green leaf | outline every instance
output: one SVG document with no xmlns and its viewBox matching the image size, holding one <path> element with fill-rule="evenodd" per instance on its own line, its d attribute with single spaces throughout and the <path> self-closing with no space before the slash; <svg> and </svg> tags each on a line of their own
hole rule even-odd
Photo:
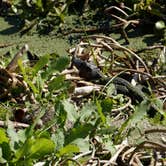
<svg viewBox="0 0 166 166">
<path fill-rule="evenodd" d="M 9 142 L 9 138 L 6 136 L 6 133 L 4 129 L 0 128 L 0 144 L 4 142 L 8 143 Z"/>
<path fill-rule="evenodd" d="M 38 62 L 37 62 L 33 68 L 33 76 L 37 75 L 35 74 L 39 72 L 39 70 L 40 70 L 49 62 L 50 56 L 51 55 L 46 55 L 41 57 L 40 58 Z"/>
<path fill-rule="evenodd" d="M 15 163 L 21 159 L 22 158 L 26 156 L 27 156 L 29 149 L 31 145 L 31 140 L 29 139 L 27 139 L 21 147 L 15 152 L 15 156 L 12 161 L 14 163 Z"/>
<path fill-rule="evenodd" d="M 24 67 L 23 63 L 21 59 L 18 60 L 18 65 L 23 75 L 25 82 L 28 84 L 35 94 L 39 92 L 38 91 L 34 84 L 33 85 L 32 80 L 31 82 L 28 78 L 28 76 Z"/>
<path fill-rule="evenodd" d="M 55 108 L 57 116 L 57 123 L 62 129 L 65 125 L 65 124 L 67 117 L 67 113 L 64 109 L 64 107 L 62 103 L 61 101 L 60 103 L 59 99 L 55 105 Z"/>
<path fill-rule="evenodd" d="M 78 147 L 78 146 L 70 144 L 68 145 L 67 145 L 61 149 L 59 151 L 57 155 L 59 157 L 60 157 L 66 154 L 66 155 L 70 155 L 74 153 L 78 153 L 80 151 Z"/>
<path fill-rule="evenodd" d="M 106 118 L 103 113 L 102 110 L 102 108 L 99 102 L 97 100 L 96 104 L 97 106 L 97 110 L 101 119 L 101 120 L 103 123 L 104 125 L 106 122 Z"/>
<path fill-rule="evenodd" d="M 152 104 L 160 114 L 164 116 L 165 120 L 166 118 L 166 113 L 163 109 L 163 103 L 160 99 L 156 98 L 155 97 L 152 101 Z"/>
<path fill-rule="evenodd" d="M 55 134 L 54 135 L 53 133 L 51 138 L 57 146 L 56 145 L 56 150 L 57 150 L 61 149 L 64 145 L 65 136 L 64 135 L 63 131 L 61 129 L 57 129 Z"/>
<path fill-rule="evenodd" d="M 46 109 L 47 108 L 43 107 L 38 115 L 34 121 L 33 124 L 31 124 L 29 128 L 26 129 L 26 133 L 25 133 L 27 138 L 29 138 L 33 136 L 34 132 L 34 130 L 41 117 L 43 117 L 45 113 Z"/>
<path fill-rule="evenodd" d="M 75 140 L 71 143 L 77 145 L 79 148 L 80 152 L 85 152 L 89 151 L 90 146 L 89 141 L 89 139 L 84 139 L 86 138 L 82 139 L 84 138 L 79 138 Z"/>
<path fill-rule="evenodd" d="M 51 63 L 51 66 L 50 66 L 52 70 L 61 72 L 63 70 L 66 68 L 70 61 L 69 62 L 69 57 L 65 56 L 61 56 L 57 58 L 55 62 Z"/>
<path fill-rule="evenodd" d="M 108 97 L 109 97 L 114 93 L 116 89 L 114 84 L 110 83 L 107 88 L 106 92 Z"/>
<path fill-rule="evenodd" d="M 10 159 L 11 155 L 11 149 L 9 143 L 9 138 L 8 138 L 4 129 L 0 129 L 0 163 L 6 162 L 5 161 Z"/>
<path fill-rule="evenodd" d="M 62 76 L 59 76 L 50 81 L 48 85 L 48 90 L 52 92 L 54 90 L 58 90 L 62 88 L 63 86 L 64 88 L 64 81 L 65 77 L 61 75 Z"/>
<path fill-rule="evenodd" d="M 13 122 L 12 124 L 9 120 L 8 123 L 7 133 L 10 139 L 10 146 L 13 151 L 17 150 L 15 148 L 16 146 L 19 142 L 20 141 L 17 133 L 13 125 Z"/>
<path fill-rule="evenodd" d="M 94 125 L 98 117 L 98 114 L 96 110 L 96 105 L 93 103 L 86 103 L 82 109 L 81 110 L 79 114 L 79 118 L 81 123 L 86 123 L 84 122 L 89 123 L 90 123 Z"/>
<path fill-rule="evenodd" d="M 65 138 L 65 143 L 66 145 L 70 143 L 79 138 L 84 138 L 88 136 L 95 127 L 96 126 L 94 126 L 90 124 L 77 124 L 77 126 L 72 128 L 68 133 Z"/>
<path fill-rule="evenodd" d="M 113 100 L 111 98 L 107 98 L 101 101 L 101 105 L 103 112 L 111 113 L 111 111 L 113 104 Z"/>
<path fill-rule="evenodd" d="M 74 123 L 74 121 L 75 123 L 78 117 L 77 111 L 76 110 L 73 104 L 68 101 L 69 100 L 64 100 L 63 103 L 64 109 L 67 113 L 67 118 L 69 121 Z"/>
<path fill-rule="evenodd" d="M 49 139 L 43 138 L 37 138 L 39 139 L 35 139 L 31 140 L 31 147 L 30 145 L 29 149 L 27 149 L 29 154 L 27 154 L 27 158 L 32 158 L 39 159 L 45 156 L 46 155 L 53 153 L 55 148 L 55 145 L 53 141 Z"/>
<path fill-rule="evenodd" d="M 150 106 L 150 102 L 146 100 L 142 101 L 138 106 L 136 106 L 134 113 L 124 122 L 120 128 L 118 133 L 115 138 L 116 142 L 120 141 L 120 140 L 122 137 L 123 136 L 122 133 L 127 127 L 132 127 L 134 126 L 144 118 L 147 113 L 148 109 L 149 111 Z"/>
<path fill-rule="evenodd" d="M 0 163 L 3 164 L 7 162 L 3 157 L 3 154 L 1 146 L 0 147 Z"/>
<path fill-rule="evenodd" d="M 33 158 L 34 159 L 40 159 L 46 155 L 53 153 L 55 149 L 55 145 L 53 141 L 49 139 L 44 138 L 40 138 L 34 139 L 35 138 L 30 138 L 26 140 L 22 147 L 21 147 L 17 150 L 15 154 L 15 158 L 13 159 L 13 163 L 18 162 L 21 158 L 25 158 L 25 160 L 28 160 Z"/>
<path fill-rule="evenodd" d="M 40 10 L 41 8 L 42 10 L 43 6 L 42 0 L 36 0 L 35 6 L 36 5 Z"/>
</svg>

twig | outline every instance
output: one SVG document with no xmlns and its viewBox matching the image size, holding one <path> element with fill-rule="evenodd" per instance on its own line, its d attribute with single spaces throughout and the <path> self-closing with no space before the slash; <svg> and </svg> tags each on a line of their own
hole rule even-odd
<svg viewBox="0 0 166 166">
<path fill-rule="evenodd" d="M 108 44 L 104 46 L 109 50 L 110 50 L 110 47 L 115 49 L 120 50 L 118 49 L 125 51 L 129 53 L 133 56 L 137 58 L 142 64 L 147 72 L 148 73 L 149 73 L 149 69 L 148 68 L 144 62 L 139 56 L 129 49 L 123 46 L 122 46 L 115 40 L 110 37 L 97 35 L 91 35 L 86 37 L 96 38 L 100 38 L 108 40 L 109 40 L 113 43 L 109 43 L 109 47 Z M 111 50 L 112 52 L 112 49 Z"/>
<path fill-rule="evenodd" d="M 115 69 L 112 71 L 124 71 L 125 69 L 125 72 L 138 73 L 142 75 L 145 75 L 151 79 L 155 78 L 149 73 L 145 72 L 144 72 L 134 69 L 129 69 L 123 68 L 121 69 L 120 67 L 119 69 Z"/>
<path fill-rule="evenodd" d="M 139 159 L 140 158 L 138 158 L 140 154 L 136 153 L 135 153 L 130 161 L 129 165 L 133 165 L 134 161 L 138 164 L 135 165 L 143 166 L 143 165 Z"/>
<path fill-rule="evenodd" d="M 88 151 L 86 152 L 85 152 L 75 156 L 76 157 L 71 158 L 74 160 L 76 160 L 80 158 L 88 155 L 92 153 L 92 151 Z"/>
<path fill-rule="evenodd" d="M 100 86 L 94 85 L 96 86 L 90 86 L 76 87 L 74 91 L 74 95 L 78 95 L 76 96 L 80 95 L 84 95 L 82 96 L 89 94 L 93 91 L 96 90 L 94 91 L 99 91 L 101 88 L 101 86 Z"/>
<path fill-rule="evenodd" d="M 78 161 L 71 158 L 68 158 L 66 159 L 60 163 L 59 164 L 63 166 L 64 166 L 67 161 L 70 161 L 75 162 L 78 166 L 82 166 L 81 165 Z"/>
<path fill-rule="evenodd" d="M 166 146 L 162 144 L 150 141 L 145 141 L 143 142 L 137 146 L 133 152 L 132 153 L 130 157 L 129 162 L 129 164 L 133 156 L 136 152 L 137 151 L 140 149 L 145 148 L 156 149 L 160 151 L 166 151 Z M 149 146 L 147 145 L 145 144 L 149 144 Z"/>
<path fill-rule="evenodd" d="M 120 45 L 117 41 L 110 37 L 102 35 L 90 35 L 85 37 L 86 38 L 96 38 L 94 39 L 99 38 L 104 39 L 112 42 L 113 43 L 114 43 L 120 46 Z"/>
<path fill-rule="evenodd" d="M 6 70 L 11 71 L 9 72 L 15 71 L 16 67 L 17 69 L 17 64 L 18 60 L 29 48 L 27 44 L 26 44 L 20 49 L 22 50 L 18 50 L 20 51 L 16 53 L 14 57 L 8 65 L 7 64 Z"/>
<path fill-rule="evenodd" d="M 113 52 L 113 48 L 111 47 L 106 43 L 102 41 L 100 43 L 111 52 Z"/>
<path fill-rule="evenodd" d="M 107 13 L 111 11 L 113 9 L 115 9 L 123 14 L 127 17 L 128 17 L 128 14 L 124 11 L 123 10 L 116 6 L 112 6 L 110 7 L 105 9 L 104 12 Z"/>
<path fill-rule="evenodd" d="M 160 75 L 158 76 L 154 76 L 151 78 L 156 79 L 160 78 L 158 79 L 162 78 L 160 79 L 166 79 L 166 76 L 164 75 Z"/>
<path fill-rule="evenodd" d="M 21 127 L 25 128 L 29 127 L 29 124 L 22 123 L 10 121 L 15 128 L 23 128 Z M 7 122 L 3 121 L 0 121 L 0 126 L 3 127 L 7 126 Z"/>
<path fill-rule="evenodd" d="M 115 163 L 120 153 L 127 147 L 129 146 L 127 145 L 122 143 L 121 147 L 118 149 L 114 155 L 115 156 L 112 156 L 110 160 L 109 159 L 108 163 L 107 163 L 102 166 L 108 166 L 112 164 L 113 163 Z"/>
<path fill-rule="evenodd" d="M 158 96 L 158 99 L 166 99 L 166 95 L 162 95 L 164 96 Z"/>
<path fill-rule="evenodd" d="M 124 152 L 121 158 L 122 158 L 122 161 L 125 162 L 125 156 L 126 156 L 135 150 L 135 147 L 131 147 L 131 148 Z"/>
<path fill-rule="evenodd" d="M 141 49 L 135 52 L 137 54 L 143 52 L 147 50 L 157 49 L 161 49 L 165 46 L 159 45 L 155 46 L 152 46 Z"/>
<path fill-rule="evenodd" d="M 125 51 L 129 53 L 140 61 L 144 67 L 147 73 L 150 73 L 148 68 L 144 62 L 139 56 L 129 49 L 123 46 L 119 45 L 115 45 L 114 43 L 110 43 L 110 45 L 114 47 L 116 49 L 120 49 Z"/>
</svg>

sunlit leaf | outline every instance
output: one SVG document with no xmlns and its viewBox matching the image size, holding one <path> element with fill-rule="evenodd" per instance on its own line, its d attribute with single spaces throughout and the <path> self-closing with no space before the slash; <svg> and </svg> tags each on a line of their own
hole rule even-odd
<svg viewBox="0 0 166 166">
<path fill-rule="evenodd" d="M 64 100 L 63 103 L 64 109 L 67 113 L 67 119 L 72 122 L 74 123 L 77 119 L 78 117 L 78 115 L 74 106 L 74 105 L 67 100 Z"/>
<path fill-rule="evenodd" d="M 78 153 L 79 151 L 79 150 L 78 146 L 70 144 L 68 145 L 67 145 L 61 149 L 59 151 L 58 156 L 62 156 L 66 154 L 67 155 L 71 155 L 73 153 Z"/>
<path fill-rule="evenodd" d="M 20 160 L 20 158 L 24 157 L 26 159 L 24 160 L 33 159 L 31 158 L 35 159 L 39 159 L 45 156 L 46 155 L 53 153 L 55 149 L 55 145 L 53 141 L 49 139 L 44 138 L 40 138 L 34 139 L 35 138 L 30 138 L 26 140 L 23 146 L 19 148 L 15 155 L 15 159 L 14 157 L 13 162 L 16 162 Z"/>
<path fill-rule="evenodd" d="M 81 153 L 82 152 L 87 152 L 88 151 L 90 146 L 89 139 L 77 138 L 79 139 L 74 140 L 72 143 L 78 146 Z"/>
<path fill-rule="evenodd" d="M 93 103 L 86 103 L 82 109 L 81 110 L 79 114 L 79 116 L 80 122 L 84 123 L 84 122 L 93 124 L 94 125 L 96 121 L 97 117 L 98 119 L 98 114 L 96 110 L 96 105 Z"/>
<path fill-rule="evenodd" d="M 4 129 L 0 128 L 0 144 L 4 142 L 8 143 L 9 142 L 9 138 L 8 138 Z"/>
<path fill-rule="evenodd" d="M 109 97 L 114 93 L 116 89 L 114 84 L 110 83 L 112 84 L 108 84 L 110 85 L 107 87 L 106 93 L 107 91 L 107 96 Z"/>
<path fill-rule="evenodd" d="M 39 9 L 42 9 L 43 5 L 42 0 L 36 0 L 36 4 Z"/>
<path fill-rule="evenodd" d="M 52 134 L 52 138 L 51 138 L 54 142 L 56 145 L 56 150 L 57 150 L 61 149 L 64 145 L 65 136 L 64 135 L 63 131 L 61 129 L 57 129 L 55 134 Z"/>
<path fill-rule="evenodd" d="M 37 139 L 32 140 L 31 145 L 28 150 L 29 155 L 28 153 L 27 157 L 30 158 L 32 158 L 39 159 L 45 156 L 46 155 L 51 154 L 53 151 L 54 153 L 55 145 L 52 140 L 51 140 L 44 138 L 39 138 Z"/>
<path fill-rule="evenodd" d="M 106 122 L 106 118 L 103 113 L 102 110 L 102 108 L 99 102 L 97 100 L 96 104 L 97 106 L 97 110 L 101 119 L 101 120 L 103 123 L 104 125 Z"/>
</svg>

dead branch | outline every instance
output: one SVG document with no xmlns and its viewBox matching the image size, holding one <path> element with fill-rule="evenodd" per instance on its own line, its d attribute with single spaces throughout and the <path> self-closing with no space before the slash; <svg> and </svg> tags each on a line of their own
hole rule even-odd
<svg viewBox="0 0 166 166">
<path fill-rule="evenodd" d="M 17 122 L 10 121 L 10 124 L 11 122 L 15 129 L 16 128 L 25 128 L 29 127 L 29 124 L 28 124 Z M 3 121 L 0 121 L 0 127 L 6 127 L 7 126 L 7 122 Z"/>
</svg>

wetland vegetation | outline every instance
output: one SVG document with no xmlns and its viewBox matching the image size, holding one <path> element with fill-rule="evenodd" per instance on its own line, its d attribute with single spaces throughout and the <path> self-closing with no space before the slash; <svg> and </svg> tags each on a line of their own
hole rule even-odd
<svg viewBox="0 0 166 166">
<path fill-rule="evenodd" d="M 33 165 L 37 166 L 58 165 L 75 166 L 86 165 L 90 166 L 99 165 L 106 166 L 110 165 L 153 166 L 166 164 L 166 38 L 166 5 L 164 0 L 56 0 L 0 0 L 0 7 L 0 122 L 0 165 L 13 166 Z"/>
</svg>

